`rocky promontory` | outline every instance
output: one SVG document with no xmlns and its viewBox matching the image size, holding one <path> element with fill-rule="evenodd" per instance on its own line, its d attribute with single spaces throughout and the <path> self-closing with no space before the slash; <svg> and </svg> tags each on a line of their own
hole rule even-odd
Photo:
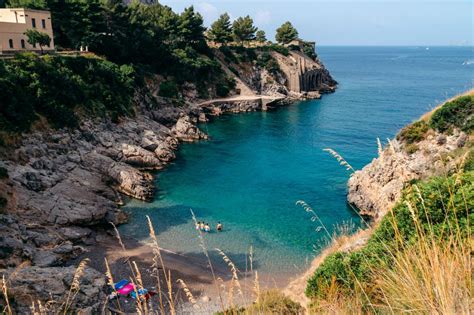
<svg viewBox="0 0 474 315">
<path fill-rule="evenodd" d="M 406 127 L 392 140 L 388 143 L 385 149 L 379 149 L 379 156 L 361 170 L 354 172 L 348 182 L 348 202 L 356 206 L 362 215 L 366 215 L 376 219 L 382 218 L 397 202 L 405 185 L 411 181 L 426 179 L 430 177 L 450 174 L 458 168 L 460 163 L 465 163 L 466 156 L 472 149 L 472 137 L 466 129 L 459 126 L 451 126 L 447 129 L 442 131 L 430 127 L 434 124 L 430 122 L 433 112 L 425 115 L 418 121 Z M 461 109 L 457 111 L 459 113 L 474 111 L 471 104 L 467 110 Z M 459 121 L 469 121 L 469 117 L 459 117 Z M 467 98 L 474 93 L 471 91 L 465 94 Z M 449 116 L 455 115 L 450 113 Z"/>
</svg>

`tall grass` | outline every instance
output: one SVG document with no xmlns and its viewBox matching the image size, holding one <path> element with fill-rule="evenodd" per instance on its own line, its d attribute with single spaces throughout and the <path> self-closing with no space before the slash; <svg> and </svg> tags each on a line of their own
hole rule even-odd
<svg viewBox="0 0 474 315">
<path fill-rule="evenodd" d="M 469 152 L 465 152 L 460 161 L 456 172 L 443 178 L 430 179 L 427 183 L 411 184 L 405 191 L 401 203 L 390 211 L 379 225 L 373 227 L 374 232 L 365 248 L 349 253 L 336 253 L 329 257 L 320 265 L 312 279 L 311 300 L 311 313 L 385 313 L 470 314 L 473 308 L 472 237 L 472 221 L 474 206 L 474 172 L 464 172 L 464 163 Z"/>
</svg>

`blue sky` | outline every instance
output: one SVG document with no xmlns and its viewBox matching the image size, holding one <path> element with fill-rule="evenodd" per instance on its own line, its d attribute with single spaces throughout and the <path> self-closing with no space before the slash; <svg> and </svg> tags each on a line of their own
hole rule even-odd
<svg viewBox="0 0 474 315">
<path fill-rule="evenodd" d="M 223 12 L 228 12 L 232 18 L 249 14 L 253 17 L 257 26 L 267 32 L 267 37 L 273 39 L 274 31 L 282 22 L 289 20 L 297 27 L 303 39 L 316 41 L 318 45 L 422 45 L 426 46 L 441 45 L 474 45 L 474 0 L 446 0 L 442 1 L 424 0 L 371 0 L 367 1 L 333 0 L 265 0 L 256 1 L 246 0 L 163 0 L 159 2 L 170 6 L 177 11 L 181 11 L 185 7 L 192 5 L 204 16 L 207 26 Z"/>
</svg>

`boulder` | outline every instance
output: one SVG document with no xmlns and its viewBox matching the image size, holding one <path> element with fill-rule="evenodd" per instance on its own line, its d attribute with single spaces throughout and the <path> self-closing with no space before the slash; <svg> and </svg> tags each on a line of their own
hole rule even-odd
<svg viewBox="0 0 474 315">
<path fill-rule="evenodd" d="M 190 142 L 202 139 L 207 139 L 207 135 L 196 127 L 196 119 L 192 119 L 189 115 L 182 115 L 178 120 L 175 125 L 172 129 L 172 131 L 177 138 L 182 141 Z"/>
<path fill-rule="evenodd" d="M 131 144 L 122 143 L 121 148 L 120 161 L 142 169 L 159 169 L 163 167 L 163 165 L 153 152 L 151 152 L 138 146 L 130 145 Z"/>
<path fill-rule="evenodd" d="M 64 312 L 63 308 L 73 281 L 76 270 L 75 266 L 65 267 L 50 267 L 42 268 L 38 266 L 23 267 L 18 273 L 13 270 L 8 270 L 1 272 L 8 280 L 9 297 L 13 301 L 12 306 L 15 312 L 19 314 L 27 314 L 31 313 L 30 307 L 33 301 L 40 301 L 42 305 L 47 305 L 48 301 L 52 309 L 51 313 L 55 313 Z M 104 275 L 89 267 L 85 267 L 82 275 L 79 279 L 79 284 L 77 290 L 73 290 L 68 303 L 69 310 L 67 313 L 97 314 L 101 313 L 102 305 L 106 299 L 106 293 L 107 287 Z"/>
</svg>

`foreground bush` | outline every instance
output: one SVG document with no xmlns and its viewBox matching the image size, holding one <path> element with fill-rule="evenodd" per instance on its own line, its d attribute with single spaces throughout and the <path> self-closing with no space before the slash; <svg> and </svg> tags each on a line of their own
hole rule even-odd
<svg viewBox="0 0 474 315">
<path fill-rule="evenodd" d="M 317 308 L 326 301 L 331 300 L 344 301 L 348 299 L 366 311 L 377 308 L 392 307 L 397 304 L 397 310 L 446 313 L 450 310 L 461 313 L 469 302 L 468 296 L 472 287 L 470 283 L 450 279 L 470 278 L 465 260 L 469 261 L 469 241 L 474 219 L 474 171 L 463 174 L 456 174 L 447 178 L 437 177 L 422 183 L 414 184 L 406 188 L 401 199 L 391 212 L 384 217 L 364 248 L 351 252 L 338 252 L 327 257 L 308 282 L 306 293 L 313 301 L 313 307 Z M 434 304 L 435 299 L 440 302 Z"/>
<path fill-rule="evenodd" d="M 13 60 L 0 61 L 0 130 L 12 132 L 20 132 L 29 130 L 33 122 L 37 120 L 39 115 L 43 116 L 54 128 L 73 127 L 78 124 L 79 115 L 110 116 L 115 119 L 120 116 L 132 114 L 132 100 L 134 89 L 134 70 L 129 66 L 120 66 L 98 58 L 49 56 L 42 57 L 29 53 L 17 55 Z"/>
<path fill-rule="evenodd" d="M 295 315 L 304 314 L 304 310 L 300 304 L 293 301 L 287 297 L 277 290 L 268 290 L 261 293 L 253 304 L 245 308 L 231 309 L 227 310 L 224 312 L 218 312 L 217 315 L 231 314 L 234 315 L 243 315 L 266 314 L 276 314 Z"/>
</svg>

